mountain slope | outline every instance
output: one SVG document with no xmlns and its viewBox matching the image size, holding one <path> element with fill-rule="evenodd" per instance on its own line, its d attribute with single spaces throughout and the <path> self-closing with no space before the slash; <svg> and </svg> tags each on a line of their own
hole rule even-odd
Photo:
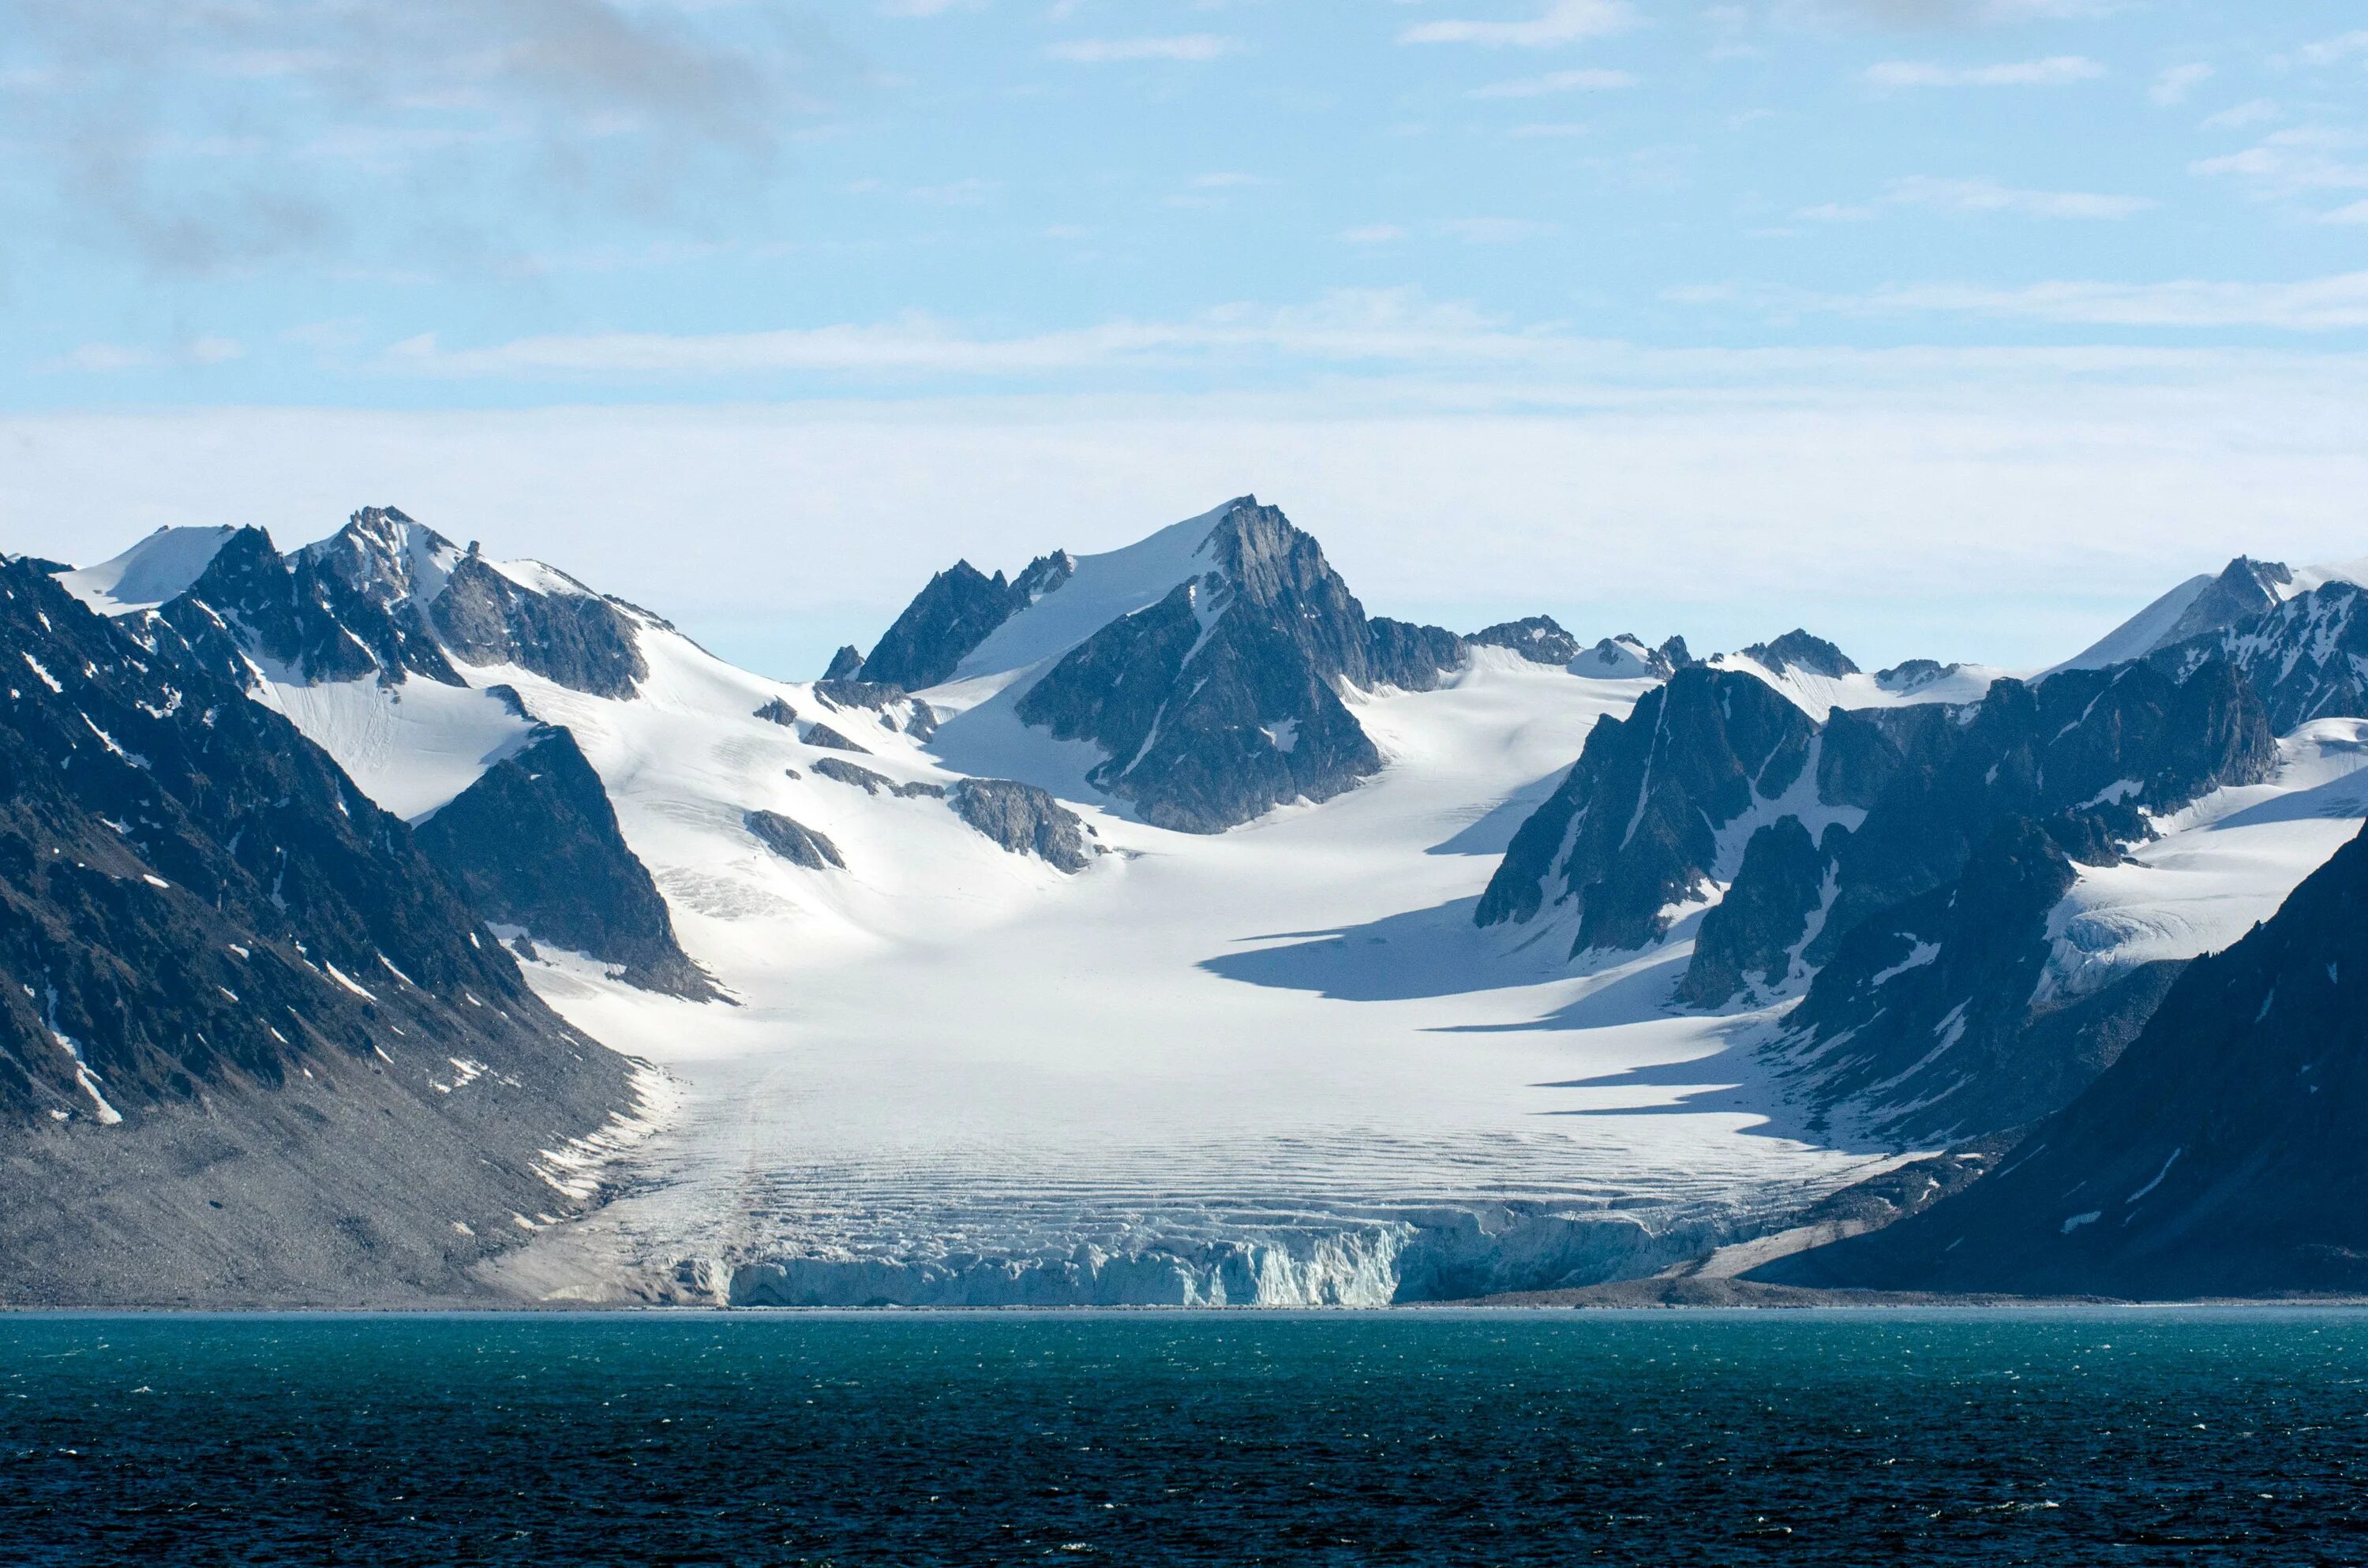
<svg viewBox="0 0 2368 1568">
<path fill-rule="evenodd" d="M 2362 834 L 2294 890 L 2275 915 L 2230 949 L 2190 964 L 2144 1031 L 2081 1096 L 2036 1127 L 2001 1169 L 1921 1214 L 1880 1233 L 1783 1262 L 1761 1276 L 1793 1283 L 2154 1297 L 2368 1290 L 2368 1210 L 2357 1201 L 2360 1131 L 2368 1114 L 2368 834 Z"/>
<path fill-rule="evenodd" d="M 627 1064 L 552 1015 L 419 852 L 404 824 L 375 809 L 325 756 L 235 687 L 167 665 L 27 565 L 0 564 L 0 665 L 8 667 L 0 773 L 0 1292 L 10 1303 L 357 1302 L 480 1295 L 471 1270 L 547 1213 L 567 1213 L 593 1190 L 582 1175 L 637 1102 Z"/>
</svg>

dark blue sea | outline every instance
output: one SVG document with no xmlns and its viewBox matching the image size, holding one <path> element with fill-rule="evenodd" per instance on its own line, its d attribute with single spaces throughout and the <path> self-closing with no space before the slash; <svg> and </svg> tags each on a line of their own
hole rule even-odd
<svg viewBox="0 0 2368 1568">
<path fill-rule="evenodd" d="M 12 1564 L 972 1564 L 1094 1559 L 1119 1563 L 2162 1564 L 2368 1562 L 2368 1314 L 2336 1310 L 1814 1313 L 0 1317 L 0 1560 Z"/>
</svg>

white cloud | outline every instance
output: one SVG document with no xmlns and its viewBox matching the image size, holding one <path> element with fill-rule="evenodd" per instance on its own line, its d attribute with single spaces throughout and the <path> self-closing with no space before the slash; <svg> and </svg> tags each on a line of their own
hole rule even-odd
<svg viewBox="0 0 2368 1568">
<path fill-rule="evenodd" d="M 1876 63 L 1864 73 L 1866 81 L 1884 88 L 1948 86 L 2061 85 L 2102 77 L 2107 68 L 2091 60 L 2078 56 L 2055 56 L 2042 59 L 1974 66 L 1949 66 L 1929 62 L 1894 61 Z"/>
<path fill-rule="evenodd" d="M 1959 179 L 1911 176 L 1892 181 L 1885 187 L 1885 201 L 1953 213 L 1999 212 L 2045 218 L 2082 220 L 2126 220 L 2159 204 L 2144 197 L 2009 188 L 1989 178 Z"/>
<path fill-rule="evenodd" d="M 2283 283 L 2181 280 L 2140 284 L 2092 281 L 2052 281 L 2010 290 L 1973 285 L 1940 284 L 1895 287 L 1854 301 L 1831 301 L 1832 308 L 1965 313 L 2086 325 L 2196 328 L 2256 327 L 2292 332 L 2325 332 L 2368 327 L 2368 271 Z"/>
<path fill-rule="evenodd" d="M 1400 42 L 1412 44 L 1470 43 L 1494 47 L 1542 48 L 1563 45 L 1625 31 L 1637 24 L 1637 15 L 1627 0 L 1552 0 L 1542 14 L 1523 21 L 1446 19 L 1410 26 L 1400 34 Z"/>
<path fill-rule="evenodd" d="M 1044 51 L 1049 58 L 1076 63 L 1103 63 L 1156 61 L 1204 62 L 1244 51 L 1245 46 L 1240 39 L 1203 33 L 1178 36 L 1076 40 L 1054 43 Z"/>
<path fill-rule="evenodd" d="M 176 366 L 185 367 L 218 365 L 244 357 L 245 346 L 236 339 L 208 333 L 166 349 L 104 343 L 86 343 L 60 358 L 40 363 L 35 368 L 41 370 L 105 374 Z"/>
<path fill-rule="evenodd" d="M 2170 67 L 2162 72 L 2149 89 L 2149 100 L 2159 106 L 2174 106 L 2184 102 L 2195 88 L 2214 75 L 2216 71 L 2210 64 L 2198 62 Z"/>
<path fill-rule="evenodd" d="M 2305 65 L 2320 66 L 2337 63 L 2357 54 L 2368 52 L 2368 29 L 2356 29 L 2331 38 L 2313 42 L 2296 51 L 2292 59 Z"/>
<path fill-rule="evenodd" d="M 1438 227 L 1440 233 L 1474 244 L 1509 244 L 1555 232 L 1557 225 L 1533 220 L 1499 217 L 1472 217 L 1443 222 Z"/>
<path fill-rule="evenodd" d="M 2236 129 L 2276 119 L 2281 114 L 2277 105 L 2270 99 L 2254 99 L 2208 116 L 2201 123 L 2206 130 Z"/>
<path fill-rule="evenodd" d="M 1601 69 L 1577 69 L 1490 84 L 1473 90 L 1468 96 L 1477 99 L 1528 98 L 1579 91 L 1618 90 L 1637 85 L 1638 78 L 1626 71 Z"/>
<path fill-rule="evenodd" d="M 2323 214 L 2321 222 L 2341 225 L 2368 224 L 2368 198 Z"/>
<path fill-rule="evenodd" d="M 2368 188 L 2368 163 L 2348 161 L 2342 154 L 2363 144 L 2360 133 L 2322 126 L 2301 126 L 2271 133 L 2248 149 L 2192 163 L 2189 170 L 2199 176 L 2234 178 L 2262 198 L 2285 198 L 2330 189 Z"/>
</svg>

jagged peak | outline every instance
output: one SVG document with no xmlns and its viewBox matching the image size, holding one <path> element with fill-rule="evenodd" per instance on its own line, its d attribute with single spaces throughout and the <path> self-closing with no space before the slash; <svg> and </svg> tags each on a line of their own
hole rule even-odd
<svg viewBox="0 0 2368 1568">
<path fill-rule="evenodd" d="M 1793 669 L 1834 678 L 1861 673 L 1859 667 L 1835 644 L 1798 627 L 1771 641 L 1749 645 L 1739 653 L 1780 676 Z"/>
</svg>

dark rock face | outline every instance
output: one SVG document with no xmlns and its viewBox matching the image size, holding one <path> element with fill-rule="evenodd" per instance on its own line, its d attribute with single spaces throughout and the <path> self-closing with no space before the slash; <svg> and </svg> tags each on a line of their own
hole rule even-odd
<svg viewBox="0 0 2368 1568">
<path fill-rule="evenodd" d="M 471 665 L 514 664 L 572 689 L 615 699 L 631 698 L 648 671 L 628 619 L 613 602 L 588 592 L 543 593 L 521 587 L 472 552 L 452 568 L 442 591 L 429 604 L 427 613 L 447 650 Z"/>
<path fill-rule="evenodd" d="M 2234 665 L 2260 695 L 2273 732 L 2284 735 L 2302 724 L 2319 718 L 2368 716 L 2368 593 L 2350 583 L 2332 583 L 2277 605 L 2237 625 L 2169 644 L 2149 656 L 2148 663 L 2180 679 L 2215 659 Z"/>
<path fill-rule="evenodd" d="M 1904 758 L 1840 853 L 1840 889 L 1826 926 L 1808 955 L 1822 964 L 1860 921 L 1954 880 L 1992 825 L 2016 815 L 2048 824 L 2063 843 L 2084 847 L 2102 835 L 2122 843 L 2142 839 L 2148 832 L 2141 809 L 2168 812 L 2222 785 L 2259 782 L 2275 766 L 2275 743 L 2257 697 L 2229 665 L 2214 663 L 2180 683 L 2141 665 L 2064 673 L 2036 687 L 2003 679 L 1974 708 L 1899 710 L 1885 730 Z"/>
<path fill-rule="evenodd" d="M 233 684 L 165 662 L 30 567 L 0 565 L 0 660 L 11 668 L 0 733 L 0 1292 L 12 1303 L 410 1300 L 474 1294 L 467 1268 L 518 1233 L 509 1217 L 572 1207 L 541 1176 L 542 1151 L 590 1132 L 632 1102 L 626 1065 L 552 1015 L 395 819 L 373 807 L 326 756 Z"/>
<path fill-rule="evenodd" d="M 1468 641 L 1474 644 L 1510 649 L 1534 663 L 1565 666 L 1582 653 L 1582 644 L 1550 617 L 1541 615 L 1491 626 L 1471 635 Z"/>
<path fill-rule="evenodd" d="M 1013 606 L 1009 585 L 999 572 L 991 579 L 964 561 L 935 575 L 875 644 L 860 668 L 860 679 L 915 689 L 938 685 L 951 676 L 959 662 L 1010 615 Z"/>
<path fill-rule="evenodd" d="M 2167 646 L 2208 633 L 2235 628 L 2277 607 L 2283 597 L 2279 591 L 2292 583 L 2292 573 L 2283 563 L 2257 562 L 2241 556 L 2232 561 L 2191 603 L 2164 635 L 2158 646 Z"/>
<path fill-rule="evenodd" d="M 1858 667 L 1834 644 L 1798 628 L 1769 642 L 1752 644 L 1741 652 L 1778 676 L 1794 669 L 1832 678 L 1860 673 Z"/>
<path fill-rule="evenodd" d="M 1786 816 L 1758 829 L 1748 841 L 1729 895 L 1705 914 L 1698 932 L 1695 953 L 1676 992 L 1677 1001 L 1689 1006 L 1719 1006 L 1742 994 L 1756 999 L 1785 986 L 1830 892 L 1829 873 L 1846 829 L 1837 823 L 1828 826 L 1822 847 L 1796 817 Z"/>
<path fill-rule="evenodd" d="M 2368 1210 L 2357 1201 L 2360 1128 L 2368 1113 L 2368 836 L 2350 843 L 2294 892 L 2279 913 L 2229 949 L 2189 964 L 2136 1039 L 2077 1099 L 2035 1127 L 1999 1171 L 1924 1213 L 1878 1233 L 1802 1256 L 1762 1273 L 1793 1282 L 1968 1290 L 2096 1293 L 2139 1298 L 2368 1290 Z"/>
<path fill-rule="evenodd" d="M 797 710 L 783 699 L 774 698 L 755 710 L 753 716 L 781 726 L 793 728 L 798 721 Z"/>
<path fill-rule="evenodd" d="M 1942 665 L 1934 660 L 1918 658 L 1905 661 L 1901 665 L 1877 672 L 1877 685 L 1887 690 L 1903 694 L 1912 693 L 1959 673 L 1963 666 L 1957 664 Z"/>
<path fill-rule="evenodd" d="M 807 725 L 803 737 L 805 744 L 814 747 L 848 752 L 862 755 L 870 755 L 868 749 L 827 725 L 818 722 Z"/>
<path fill-rule="evenodd" d="M 1017 716 L 1062 738 L 1091 741 L 1107 758 L 1088 775 L 1097 787 L 1133 802 L 1145 821 L 1182 831 L 1210 833 L 1246 822 L 1284 801 L 1330 799 L 1380 767 L 1381 756 L 1338 698 L 1338 683 L 1373 684 L 1370 632 L 1361 609 L 1310 538 L 1292 526 L 1280 511 L 1246 497 L 1226 507 L 1206 542 L 1214 569 L 1178 586 L 1158 603 L 1110 623 L 1064 655 L 1019 699 Z"/>
<path fill-rule="evenodd" d="M 825 672 L 823 678 L 832 680 L 855 678 L 860 672 L 864 658 L 860 650 L 851 645 L 842 645 L 835 653 Z"/>
<path fill-rule="evenodd" d="M 1816 729 L 1805 714 L 1755 676 L 1695 665 L 1644 696 L 1625 721 L 1605 717 L 1591 732 L 1578 761 L 1552 797 L 1518 830 L 1474 915 L 1480 926 L 1529 920 L 1549 904 L 1576 904 L 1580 925 L 1573 950 L 1646 947 L 1667 933 L 1667 907 L 1704 893 L 1716 861 L 1718 831 L 1759 801 L 1781 797 L 1801 775 Z"/>
<path fill-rule="evenodd" d="M 846 862 L 836 846 L 826 835 L 779 813 L 762 810 L 753 810 L 744 813 L 743 822 L 748 832 L 774 853 L 794 864 L 813 869 L 845 869 Z"/>
<path fill-rule="evenodd" d="M 603 785 L 567 730 L 544 724 L 516 755 L 493 764 L 476 781 L 416 828 L 417 843 L 488 924 L 523 927 L 530 938 L 622 967 L 621 979 L 644 989 L 702 1001 L 717 995 L 711 979 L 680 949 L 666 903 L 646 869 L 625 843 Z"/>
<path fill-rule="evenodd" d="M 825 757 L 816 761 L 813 767 L 818 776 L 863 790 L 867 795 L 887 794 L 898 798 L 941 798 L 948 792 L 943 786 L 922 782 L 897 783 L 872 770 L 835 757 Z"/>
<path fill-rule="evenodd" d="M 233 534 L 190 588 L 146 619 L 140 634 L 158 653 L 221 678 L 251 684 L 250 655 L 277 665 L 305 682 L 349 680 L 372 676 L 392 683 L 414 675 L 450 685 L 462 684 L 410 600 L 381 597 L 352 579 L 347 553 L 302 552 L 283 559 L 262 529 L 248 528 Z"/>
<path fill-rule="evenodd" d="M 1090 864 L 1082 820 L 1041 789 L 1008 779 L 966 778 L 951 787 L 951 804 L 963 821 L 1012 853 L 1035 855 L 1063 872 L 1076 873 Z"/>
<path fill-rule="evenodd" d="M 1446 676 L 1461 669 L 1468 660 L 1468 648 L 1463 639 L 1445 629 L 1376 617 L 1368 620 L 1370 672 L 1373 681 L 1410 691 L 1435 690 Z"/>
<path fill-rule="evenodd" d="M 964 560 L 933 576 L 859 666 L 860 680 L 914 690 L 938 685 L 951 676 L 962 660 L 1014 614 L 1066 582 L 1076 563 L 1065 551 L 1055 551 L 1030 563 L 1016 582 L 1007 582 L 1001 572 L 989 578 Z M 843 678 L 836 662 L 828 679 Z"/>
</svg>

